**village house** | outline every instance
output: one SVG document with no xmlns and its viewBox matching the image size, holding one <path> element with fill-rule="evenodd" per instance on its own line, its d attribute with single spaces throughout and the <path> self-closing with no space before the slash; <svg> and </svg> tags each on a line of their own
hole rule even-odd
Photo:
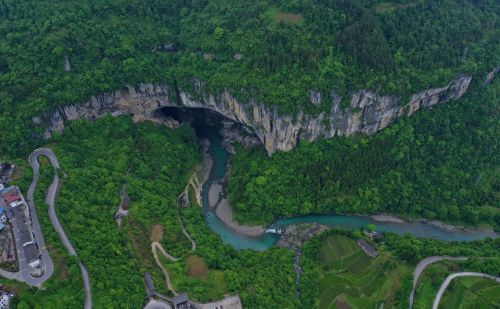
<svg viewBox="0 0 500 309">
<path fill-rule="evenodd" d="M 172 299 L 173 305 L 174 305 L 174 309 L 190 309 L 192 308 L 191 303 L 188 297 L 187 293 L 182 293 Z"/>
<path fill-rule="evenodd" d="M 357 244 L 361 247 L 366 254 L 373 258 L 377 257 L 379 255 L 378 251 L 365 240 L 363 239 L 359 240 L 358 240 Z"/>
</svg>

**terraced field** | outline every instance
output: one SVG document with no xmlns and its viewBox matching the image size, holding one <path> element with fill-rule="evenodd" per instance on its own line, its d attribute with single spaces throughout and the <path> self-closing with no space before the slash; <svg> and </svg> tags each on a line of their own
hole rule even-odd
<svg viewBox="0 0 500 309">
<path fill-rule="evenodd" d="M 449 308 L 457 309 L 462 308 L 500 308 L 500 284 L 488 279 L 471 277 L 456 278 L 451 284 L 442 301 L 439 307 L 444 309 Z"/>
<path fill-rule="evenodd" d="M 395 293 L 400 284 L 400 279 L 409 269 L 393 258 L 383 253 L 374 259 L 366 255 L 357 245 L 355 240 L 341 235 L 333 235 L 326 240 L 321 251 L 321 260 L 323 267 L 323 277 L 320 282 L 320 309 L 337 308 L 343 309 L 350 308 L 376 308 L 384 302 L 384 309 L 393 307 Z"/>
</svg>

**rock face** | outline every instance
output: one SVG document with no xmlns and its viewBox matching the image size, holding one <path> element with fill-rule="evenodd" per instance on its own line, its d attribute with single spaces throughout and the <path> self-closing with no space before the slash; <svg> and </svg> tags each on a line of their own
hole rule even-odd
<svg viewBox="0 0 500 309">
<path fill-rule="evenodd" d="M 312 141 L 322 137 L 347 136 L 357 133 L 370 135 L 386 127 L 398 117 L 408 116 L 420 109 L 460 98 L 467 90 L 471 81 L 471 76 L 463 75 L 443 87 L 430 89 L 413 95 L 407 103 L 401 104 L 401 98 L 394 96 L 382 96 L 367 90 L 358 91 L 351 96 L 349 108 L 341 108 L 340 103 L 343 98 L 331 91 L 329 95 L 322 95 L 312 90 L 309 94 L 313 104 L 320 104 L 322 100 L 329 100 L 331 104 L 331 111 L 317 115 L 309 115 L 302 112 L 295 116 L 279 113 L 277 109 L 254 101 L 243 103 L 239 101 L 226 90 L 216 95 L 204 93 L 203 83 L 197 80 L 193 82 L 196 93 L 192 94 L 164 85 L 142 84 L 136 87 L 128 86 L 120 90 L 91 97 L 86 103 L 66 105 L 34 118 L 32 122 L 46 127 L 45 138 L 49 138 L 53 132 L 60 132 L 64 129 L 66 121 L 83 118 L 92 120 L 109 113 L 118 114 L 130 114 L 135 121 L 151 120 L 173 126 L 173 122 L 160 115 L 159 109 L 169 106 L 179 106 L 191 108 L 205 108 L 219 113 L 226 117 L 239 123 L 253 131 L 270 155 L 278 150 L 287 151 L 293 149 L 301 138 Z"/>
<path fill-rule="evenodd" d="M 483 84 L 483 86 L 486 86 L 490 84 L 495 77 L 500 71 L 500 66 L 496 66 L 487 76 L 486 79 Z"/>
</svg>

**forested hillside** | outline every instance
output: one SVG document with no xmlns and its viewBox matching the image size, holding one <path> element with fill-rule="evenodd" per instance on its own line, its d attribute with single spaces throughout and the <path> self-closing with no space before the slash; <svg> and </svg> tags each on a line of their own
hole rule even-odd
<svg viewBox="0 0 500 309">
<path fill-rule="evenodd" d="M 338 138 L 311 143 L 303 142 L 291 152 L 275 154 L 270 160 L 262 149 L 247 150 L 239 149 L 234 157 L 232 173 L 229 184 L 229 197 L 236 210 L 237 217 L 241 222 L 262 223 L 268 224 L 278 217 L 314 213 L 369 213 L 386 212 L 412 216 L 466 223 L 472 226 L 484 221 L 499 229 L 500 225 L 499 191 L 500 187 L 498 176 L 500 161 L 499 137 L 500 125 L 498 114 L 500 99 L 500 80 L 453 103 L 422 112 L 410 118 L 401 120 L 372 137 Z"/>
<path fill-rule="evenodd" d="M 254 99 L 279 107 L 281 111 L 295 113 L 301 109 L 312 113 L 329 108 L 327 100 L 319 107 L 309 103 L 308 92 L 312 89 L 326 93 L 332 90 L 344 94 L 364 88 L 403 96 L 432 86 L 445 84 L 460 73 L 483 74 L 500 62 L 500 41 L 498 17 L 500 8 L 495 0 L 470 1 L 448 0 L 401 0 L 390 2 L 359 0 L 239 1 L 235 0 L 159 1 L 100 1 L 84 0 L 49 1 L 1 0 L 0 5 L 0 127 L 2 153 L 28 152 L 37 137 L 30 118 L 53 106 L 79 101 L 97 93 L 119 89 L 125 85 L 143 82 L 162 82 L 189 90 L 191 78 L 196 77 L 205 81 L 209 90 L 227 88 L 242 100 Z"/>
</svg>

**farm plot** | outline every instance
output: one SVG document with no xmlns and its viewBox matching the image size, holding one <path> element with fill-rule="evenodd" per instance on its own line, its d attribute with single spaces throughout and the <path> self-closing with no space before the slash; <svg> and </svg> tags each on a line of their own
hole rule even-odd
<svg viewBox="0 0 500 309">
<path fill-rule="evenodd" d="M 455 309 L 462 308 L 500 308 L 500 298 L 497 296 L 500 295 L 500 284 L 488 279 L 471 277 L 465 277 L 463 278 L 457 278 L 452 282 L 440 304 L 440 308 L 451 308 Z"/>
<path fill-rule="evenodd" d="M 384 253 L 373 259 L 367 256 L 357 245 L 355 240 L 346 236 L 334 235 L 326 239 L 321 250 L 321 261 L 323 268 L 323 276 L 320 282 L 320 296 L 319 309 L 336 308 L 375 308 L 384 303 L 384 307 L 389 308 L 393 306 L 395 293 L 400 284 L 400 279 L 409 269 L 393 258 Z"/>
</svg>

